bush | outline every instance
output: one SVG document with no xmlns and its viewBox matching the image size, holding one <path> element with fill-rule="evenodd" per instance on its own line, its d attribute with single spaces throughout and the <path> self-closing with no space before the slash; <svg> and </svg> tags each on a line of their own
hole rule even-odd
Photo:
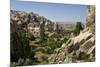
<svg viewBox="0 0 100 67">
<path fill-rule="evenodd" d="M 26 36 L 29 40 L 34 41 L 35 39 L 34 35 L 30 33 L 26 33 Z"/>
</svg>

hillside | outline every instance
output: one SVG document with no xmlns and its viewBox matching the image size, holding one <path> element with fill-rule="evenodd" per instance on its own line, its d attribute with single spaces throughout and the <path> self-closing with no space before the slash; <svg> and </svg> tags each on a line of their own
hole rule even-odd
<svg viewBox="0 0 100 67">
<path fill-rule="evenodd" d="M 41 64 L 47 64 L 48 62 L 48 60 L 47 60 L 50 54 L 51 55 L 54 51 L 55 49 L 61 47 L 62 44 L 70 37 L 70 33 L 72 33 L 73 27 L 74 25 L 72 24 L 68 25 L 70 24 L 63 25 L 56 23 L 44 17 L 39 15 L 32 12 L 28 12 L 12 10 L 10 11 L 10 15 L 11 19 L 10 17 L 11 33 L 10 31 L 11 39 L 10 41 L 11 45 L 11 65 L 24 65 Z M 66 27 L 69 30 L 65 30 Z M 65 28 L 63 27 L 65 26 Z"/>
<path fill-rule="evenodd" d="M 95 18 L 95 6 L 88 6 L 88 10 L 87 21 L 85 29 L 83 31 L 82 30 L 80 34 L 75 37 L 71 38 L 59 48 L 57 50 L 56 48 L 54 52 L 48 59 L 49 63 L 52 64 L 66 63 L 70 63 L 85 62 L 91 62 L 95 61 L 95 20 L 94 22 Z"/>
</svg>

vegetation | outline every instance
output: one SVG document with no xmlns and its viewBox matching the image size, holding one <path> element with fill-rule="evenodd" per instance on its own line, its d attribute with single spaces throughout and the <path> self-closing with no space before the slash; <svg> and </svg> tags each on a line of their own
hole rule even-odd
<svg viewBox="0 0 100 67">
<path fill-rule="evenodd" d="M 15 32 L 11 33 L 11 62 L 14 62 L 18 64 L 16 65 L 21 65 L 25 63 L 27 60 L 27 64 L 28 63 L 27 59 L 31 60 L 29 59 L 35 59 L 34 56 L 34 52 L 33 54 L 29 45 L 29 38 L 26 37 L 26 32 L 25 31 L 21 31 L 19 32 Z M 32 56 L 33 56 L 33 57 L 32 58 Z"/>
<path fill-rule="evenodd" d="M 52 54 L 53 54 L 54 50 L 61 47 L 61 45 L 67 41 L 70 37 L 70 34 L 73 33 L 72 29 L 67 29 L 69 30 L 63 30 L 62 34 L 59 30 L 59 35 L 58 33 L 56 34 L 52 34 L 52 33 L 44 34 L 42 31 L 43 36 L 41 37 L 34 37 L 34 35 L 30 33 L 23 30 L 18 31 L 14 32 L 11 33 L 11 64 L 14 65 L 26 65 L 37 64 L 48 63 L 46 59 L 48 59 L 49 55 Z M 81 22 L 77 22 L 76 26 L 74 30 L 74 34 L 77 35 L 81 32 L 79 31 L 83 29 L 82 26 Z M 34 41 L 34 42 L 33 46 L 35 44 L 38 46 L 34 47 L 30 46 L 29 47 L 30 41 Z M 49 36 L 50 34 L 52 35 L 50 36 Z"/>
<path fill-rule="evenodd" d="M 46 55 L 51 54 L 53 53 L 53 52 L 56 48 L 60 48 L 62 44 L 68 40 L 67 38 L 62 36 L 63 39 L 60 38 L 62 37 L 56 37 L 58 38 L 54 37 L 48 37 L 48 35 L 44 34 L 46 35 L 42 38 L 36 38 L 31 34 L 24 31 L 17 31 L 19 32 L 15 32 L 11 33 L 11 60 L 12 64 L 17 65 L 27 65 L 31 64 L 40 63 L 42 62 L 38 62 L 38 60 L 33 56 L 37 54 L 34 54 L 39 51 L 43 53 L 44 54 L 48 54 Z M 36 48 L 35 49 L 29 46 L 29 41 L 36 41 L 36 39 L 38 39 L 40 40 L 34 43 L 38 44 L 38 46 L 41 46 Z"/>
<path fill-rule="evenodd" d="M 83 30 L 82 23 L 81 22 L 77 22 L 77 23 L 73 32 L 74 32 L 75 36 L 76 36 L 81 32 L 79 31 Z"/>
</svg>

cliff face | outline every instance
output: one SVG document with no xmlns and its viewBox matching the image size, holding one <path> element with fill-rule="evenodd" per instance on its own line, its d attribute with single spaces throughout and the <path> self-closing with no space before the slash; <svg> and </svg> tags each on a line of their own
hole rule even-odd
<svg viewBox="0 0 100 67">
<path fill-rule="evenodd" d="M 88 11 L 87 19 L 86 28 L 77 36 L 68 40 L 67 42 L 63 44 L 61 48 L 56 49 L 54 53 L 48 58 L 49 63 L 51 64 L 55 64 L 56 62 L 56 64 L 63 63 L 73 63 L 80 62 L 91 61 L 95 61 L 95 6 L 88 6 L 88 10 L 87 13 Z"/>
</svg>

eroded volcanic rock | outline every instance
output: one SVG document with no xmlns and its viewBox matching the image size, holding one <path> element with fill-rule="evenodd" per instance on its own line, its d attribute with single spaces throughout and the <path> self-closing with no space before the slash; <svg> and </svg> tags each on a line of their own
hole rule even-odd
<svg viewBox="0 0 100 67">
<path fill-rule="evenodd" d="M 66 43 L 62 45 L 62 47 L 55 50 L 54 54 L 51 55 L 48 59 L 49 63 L 52 64 L 67 63 L 81 62 L 90 61 L 95 61 L 95 6 L 91 5 L 93 6 L 88 6 L 88 13 L 86 27 L 79 35 L 73 38 L 69 39 Z"/>
</svg>

